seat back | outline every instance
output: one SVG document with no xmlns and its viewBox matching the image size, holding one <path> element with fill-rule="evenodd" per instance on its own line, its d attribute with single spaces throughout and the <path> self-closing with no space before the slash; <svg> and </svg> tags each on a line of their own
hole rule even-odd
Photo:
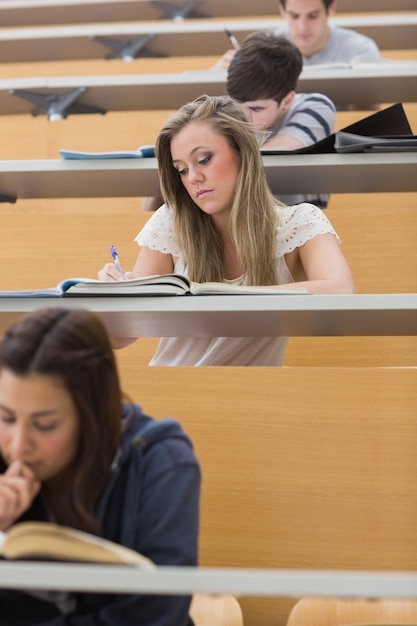
<svg viewBox="0 0 417 626">
<path fill-rule="evenodd" d="M 287 622 L 287 626 L 311 626 L 366 625 L 398 625 L 412 624 L 417 625 L 417 600 L 382 598 L 384 599 L 349 599 L 315 598 L 305 597 L 298 601 L 292 609 Z"/>
<path fill-rule="evenodd" d="M 198 593 L 193 596 L 190 610 L 190 614 L 194 622 L 195 626 L 243 626 L 243 617 L 241 608 L 239 602 L 234 596 L 226 594 L 215 595 L 211 594 Z"/>
</svg>

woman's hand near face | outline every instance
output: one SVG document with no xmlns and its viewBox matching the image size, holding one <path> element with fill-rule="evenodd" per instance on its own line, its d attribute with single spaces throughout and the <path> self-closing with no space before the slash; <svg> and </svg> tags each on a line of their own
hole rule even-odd
<svg viewBox="0 0 417 626">
<path fill-rule="evenodd" d="M 30 468 L 19 461 L 14 461 L 8 468 L 4 474 L 0 475 L 0 530 L 6 530 L 29 508 L 40 489 L 41 485 Z"/>
</svg>

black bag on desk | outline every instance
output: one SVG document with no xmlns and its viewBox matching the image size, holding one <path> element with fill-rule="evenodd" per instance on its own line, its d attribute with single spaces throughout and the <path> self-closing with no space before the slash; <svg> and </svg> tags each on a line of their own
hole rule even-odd
<svg viewBox="0 0 417 626">
<path fill-rule="evenodd" d="M 352 133 L 363 138 L 371 138 L 387 136 L 413 137 L 412 130 L 407 118 L 402 103 L 397 103 L 345 127 L 336 133 L 331 134 L 320 141 L 307 147 L 301 148 L 293 151 L 289 151 L 261 149 L 261 153 L 266 155 L 269 154 L 324 154 L 337 152 L 335 145 L 337 133 Z"/>
</svg>

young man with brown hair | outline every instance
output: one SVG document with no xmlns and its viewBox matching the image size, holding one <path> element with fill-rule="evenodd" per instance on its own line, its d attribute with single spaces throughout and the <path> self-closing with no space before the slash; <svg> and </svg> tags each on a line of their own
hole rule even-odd
<svg viewBox="0 0 417 626">
<path fill-rule="evenodd" d="M 284 24 L 271 29 L 275 34 L 284 35 L 298 47 L 302 55 L 304 65 L 310 65 L 336 63 L 351 63 L 355 58 L 380 59 L 380 52 L 375 42 L 370 38 L 353 30 L 331 25 L 328 20 L 336 13 L 336 0 L 278 0 L 279 12 L 285 20 Z M 227 69 L 236 52 L 235 48 L 226 52 L 213 67 L 213 69 Z"/>
<path fill-rule="evenodd" d="M 304 64 L 309 65 L 340 62 L 349 63 L 359 57 L 373 58 L 378 59 L 380 55 L 379 50 L 375 42 L 370 38 L 353 30 L 339 27 L 329 24 L 329 18 L 336 12 L 336 0 L 278 0 L 280 12 L 286 22 L 286 26 L 274 29 L 275 34 L 284 34 L 298 47 L 302 54 Z"/>
<path fill-rule="evenodd" d="M 290 40 L 283 36 L 277 36 L 270 32 L 259 31 L 247 37 L 235 55 L 228 69 L 226 89 L 228 94 L 243 105 L 247 113 L 247 117 L 253 124 L 263 140 L 260 148 L 291 151 L 310 146 L 332 134 L 336 116 L 336 110 L 332 101 L 322 93 L 297 93 L 296 89 L 299 76 L 303 65 L 300 51 Z M 328 196 L 315 194 L 310 196 L 300 195 L 282 196 L 278 198 L 287 204 L 295 204 L 305 201 L 311 202 L 324 209 L 327 205 Z"/>
</svg>

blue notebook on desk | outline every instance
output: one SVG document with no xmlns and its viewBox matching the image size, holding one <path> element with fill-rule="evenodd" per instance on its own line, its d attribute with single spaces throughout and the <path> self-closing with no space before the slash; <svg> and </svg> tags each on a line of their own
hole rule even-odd
<svg viewBox="0 0 417 626">
<path fill-rule="evenodd" d="M 95 160 L 129 158 L 150 158 L 155 157 L 155 153 L 154 146 L 150 145 L 141 146 L 135 150 L 109 151 L 110 152 L 90 152 L 62 149 L 58 150 L 61 156 L 64 160 Z"/>
</svg>

